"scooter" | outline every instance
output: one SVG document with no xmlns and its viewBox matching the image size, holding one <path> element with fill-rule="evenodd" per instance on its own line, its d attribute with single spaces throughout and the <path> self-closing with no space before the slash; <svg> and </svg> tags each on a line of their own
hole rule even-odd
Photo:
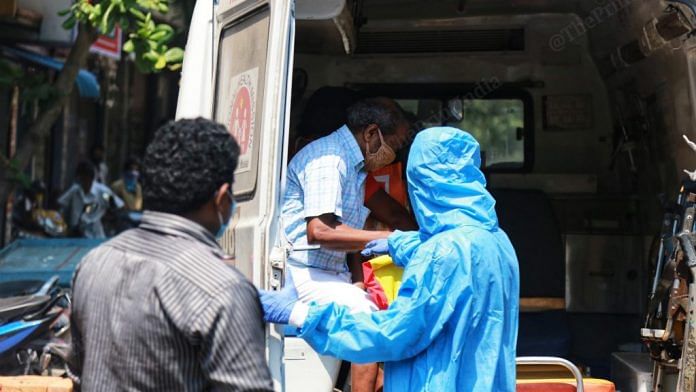
<svg viewBox="0 0 696 392">
<path fill-rule="evenodd" d="M 68 294 L 58 286 L 58 277 L 54 276 L 43 284 L 39 290 L 29 295 L 24 295 L 0 298 L 0 374 L 7 375 L 51 373 L 56 364 L 52 359 L 56 354 L 62 362 L 63 368 L 67 368 L 67 345 L 62 338 L 68 336 L 69 326 L 69 320 L 65 313 L 70 305 L 70 299 Z"/>
</svg>

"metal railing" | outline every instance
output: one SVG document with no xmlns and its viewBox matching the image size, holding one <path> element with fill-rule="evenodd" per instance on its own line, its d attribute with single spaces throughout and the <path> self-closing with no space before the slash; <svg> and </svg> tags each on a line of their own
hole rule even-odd
<svg viewBox="0 0 696 392">
<path fill-rule="evenodd" d="M 557 357 L 520 357 L 516 358 L 516 365 L 555 365 L 564 367 L 571 372 L 576 380 L 576 392 L 584 392 L 583 376 L 579 369 L 571 362 L 565 359 Z"/>
</svg>

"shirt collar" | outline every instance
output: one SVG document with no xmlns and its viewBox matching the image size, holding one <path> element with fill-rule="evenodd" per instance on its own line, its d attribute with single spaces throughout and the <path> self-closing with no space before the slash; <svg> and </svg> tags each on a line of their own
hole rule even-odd
<svg viewBox="0 0 696 392">
<path fill-rule="evenodd" d="M 211 247 L 215 254 L 221 257 L 225 256 L 222 250 L 212 234 L 206 229 L 197 223 L 178 215 L 153 211 L 144 211 L 141 222 L 139 227 L 146 230 L 153 231 L 175 236 L 188 237 L 203 243 Z"/>
<path fill-rule="evenodd" d="M 347 153 L 349 161 L 348 163 L 353 166 L 357 170 L 363 169 L 364 163 L 364 157 L 355 137 L 347 126 L 348 125 L 344 125 L 336 131 L 339 138 L 347 148 Z"/>
</svg>

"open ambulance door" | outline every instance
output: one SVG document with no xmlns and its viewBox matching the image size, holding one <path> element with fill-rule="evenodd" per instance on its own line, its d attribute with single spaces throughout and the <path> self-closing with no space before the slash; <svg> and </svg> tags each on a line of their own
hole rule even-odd
<svg viewBox="0 0 696 392">
<path fill-rule="evenodd" d="M 294 37 L 293 1 L 224 0 L 219 3 L 216 24 L 217 58 L 215 64 L 212 106 L 212 116 L 216 121 L 225 124 L 239 143 L 241 149 L 238 168 L 235 174 L 234 195 L 239 205 L 230 229 L 221 242 L 223 247 L 234 259 L 234 265 L 259 287 L 279 289 L 284 263 L 284 253 L 280 251 L 280 258 L 275 260 L 277 269 L 273 278 L 269 258 L 274 248 L 279 245 L 278 237 L 281 191 L 288 133 L 291 69 Z M 269 363 L 277 389 L 281 388 L 282 373 L 283 340 L 278 328 L 269 328 L 267 351 Z"/>
<path fill-rule="evenodd" d="M 227 126 L 240 145 L 241 151 L 233 189 L 238 207 L 228 230 L 220 244 L 231 257 L 229 261 L 258 287 L 278 289 L 280 285 L 284 263 L 283 251 L 278 252 L 278 219 L 288 133 L 289 103 L 294 35 L 294 2 L 261 0 L 197 1 L 186 49 L 176 118 L 201 116 L 213 119 Z M 278 329 L 271 327 L 268 336 L 267 353 L 277 390 L 281 390 L 283 342 Z M 274 247 L 281 256 L 275 263 L 278 267 L 274 279 L 269 260 Z"/>
</svg>

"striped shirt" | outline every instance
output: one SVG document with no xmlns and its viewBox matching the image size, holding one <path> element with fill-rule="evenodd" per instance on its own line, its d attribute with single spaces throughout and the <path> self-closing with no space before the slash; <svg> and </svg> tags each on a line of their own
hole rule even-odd
<svg viewBox="0 0 696 392">
<path fill-rule="evenodd" d="M 353 228 L 362 229 L 370 211 L 364 206 L 365 182 L 367 174 L 364 168 L 364 158 L 356 139 L 346 125 L 336 131 L 307 145 L 293 158 L 288 167 L 287 188 L 282 205 L 282 220 L 286 237 L 295 249 L 307 246 L 307 226 L 306 219 L 326 214 L 333 214 L 344 224 Z M 339 272 L 347 272 L 346 253 L 327 249 L 317 250 L 296 250 L 291 253 L 289 262 L 298 267 L 310 267 Z"/>
<path fill-rule="evenodd" d="M 272 381 L 265 359 L 265 331 L 256 288 L 238 271 L 223 262 L 225 256 L 212 235 L 200 225 L 179 216 L 146 211 L 139 228 L 127 231 L 90 252 L 81 262 L 73 279 L 72 331 L 73 337 L 73 365 L 85 391 L 135 390 L 140 391 L 194 391 L 209 390 L 232 391 L 273 391 Z"/>
</svg>

